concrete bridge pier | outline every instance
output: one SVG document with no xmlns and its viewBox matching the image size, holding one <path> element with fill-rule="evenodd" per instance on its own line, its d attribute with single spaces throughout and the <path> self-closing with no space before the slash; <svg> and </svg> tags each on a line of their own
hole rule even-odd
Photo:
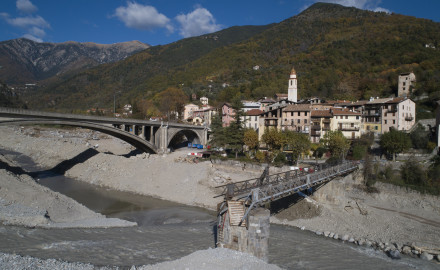
<svg viewBox="0 0 440 270">
<path fill-rule="evenodd" d="M 243 206 L 239 207 L 238 202 L 228 201 L 228 210 L 219 215 L 219 218 L 217 228 L 217 246 L 249 253 L 263 260 L 268 261 L 270 228 L 270 224 L 269 220 L 270 216 L 270 210 L 262 208 L 257 208 L 250 212 L 250 213 L 246 221 L 241 222 L 244 212 Z"/>
</svg>

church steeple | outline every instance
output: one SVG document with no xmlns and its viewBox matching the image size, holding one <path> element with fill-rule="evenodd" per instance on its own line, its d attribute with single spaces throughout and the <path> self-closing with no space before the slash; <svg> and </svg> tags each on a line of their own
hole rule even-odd
<svg viewBox="0 0 440 270">
<path fill-rule="evenodd" d="M 296 72 L 294 68 L 292 68 L 290 75 L 288 87 L 288 100 L 296 103 L 297 101 L 297 81 Z"/>
</svg>

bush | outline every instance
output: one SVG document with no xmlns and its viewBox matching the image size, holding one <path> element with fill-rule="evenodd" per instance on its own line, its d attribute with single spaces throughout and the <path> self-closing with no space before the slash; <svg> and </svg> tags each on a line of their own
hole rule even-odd
<svg viewBox="0 0 440 270">
<path fill-rule="evenodd" d="M 282 152 L 280 153 L 275 157 L 274 161 L 274 165 L 277 166 L 281 166 L 285 164 L 287 160 L 286 157 L 286 155 Z"/>
<path fill-rule="evenodd" d="M 353 146 L 352 153 L 352 158 L 356 160 L 359 160 L 364 159 L 365 156 L 367 152 L 367 146 L 358 144 L 358 145 Z"/>
<path fill-rule="evenodd" d="M 428 178 L 425 170 L 415 161 L 411 159 L 409 159 L 401 166 L 400 171 L 402 179 L 407 185 L 422 186 L 428 184 Z"/>
<path fill-rule="evenodd" d="M 265 162 L 265 153 L 261 151 L 257 151 L 255 154 L 255 158 L 256 158 L 258 162 L 263 163 Z"/>
</svg>

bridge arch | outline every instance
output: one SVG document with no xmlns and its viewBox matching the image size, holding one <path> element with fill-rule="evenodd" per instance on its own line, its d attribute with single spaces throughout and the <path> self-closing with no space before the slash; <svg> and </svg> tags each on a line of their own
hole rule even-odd
<svg viewBox="0 0 440 270">
<path fill-rule="evenodd" d="M 48 119 L 30 119 L 26 120 L 21 119 L 17 120 L 12 120 L 4 121 L 0 122 L 0 126 L 11 125 L 39 125 L 43 124 L 56 125 L 60 125 L 78 127 L 85 128 L 97 131 L 113 136 L 122 140 L 137 148 L 142 151 L 149 153 L 157 154 L 158 150 L 155 145 L 135 135 L 119 129 L 109 126 L 94 123 L 79 121 L 54 120 Z"/>
<path fill-rule="evenodd" d="M 186 129 L 176 129 L 172 131 L 170 131 L 168 138 L 167 147 L 172 147 L 176 148 L 178 146 L 185 146 L 181 143 L 185 143 L 188 141 L 192 143 L 196 143 L 199 144 L 203 143 L 203 139 L 199 133 L 192 130 Z M 188 140 L 186 141 L 179 141 L 181 140 L 181 136 L 183 136 Z M 178 145 L 181 144 L 183 145 Z"/>
</svg>

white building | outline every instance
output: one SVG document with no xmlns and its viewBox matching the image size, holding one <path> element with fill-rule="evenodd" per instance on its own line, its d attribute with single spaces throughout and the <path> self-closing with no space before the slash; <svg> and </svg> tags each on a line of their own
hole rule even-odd
<svg viewBox="0 0 440 270">
<path fill-rule="evenodd" d="M 243 105 L 242 110 L 245 112 L 256 109 L 260 110 L 259 109 L 261 108 L 261 104 L 260 102 L 248 101 L 243 101 Z"/>
<path fill-rule="evenodd" d="M 288 89 L 288 100 L 296 103 L 297 101 L 297 79 L 296 72 L 294 68 L 292 68 L 289 80 Z"/>
<path fill-rule="evenodd" d="M 203 105 L 208 105 L 208 98 L 206 97 L 202 97 L 201 96 L 200 101 L 202 104 Z"/>
</svg>

